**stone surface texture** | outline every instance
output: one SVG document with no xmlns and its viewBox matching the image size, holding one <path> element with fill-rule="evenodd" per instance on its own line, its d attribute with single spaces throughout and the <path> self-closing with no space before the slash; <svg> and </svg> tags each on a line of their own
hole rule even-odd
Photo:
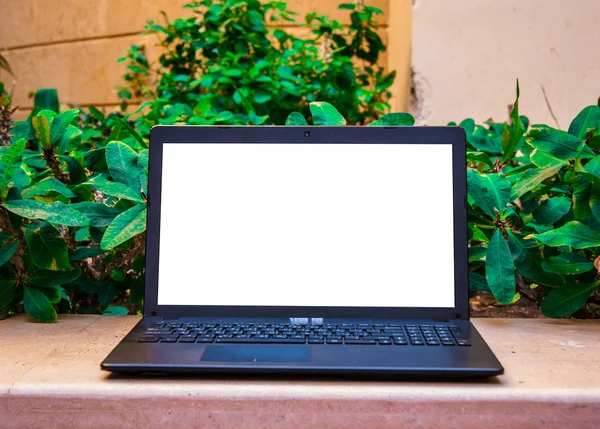
<svg viewBox="0 0 600 429">
<path fill-rule="evenodd" d="M 298 427 L 341 428 L 358 427 L 381 428 L 413 428 L 423 427 L 446 428 L 600 428 L 600 322 L 559 320 L 477 319 L 473 322 L 505 366 L 506 375 L 482 381 L 468 382 L 389 382 L 347 381 L 336 379 L 286 379 L 184 378 L 180 377 L 150 378 L 116 376 L 99 370 L 99 363 L 138 321 L 138 316 L 106 317 L 78 315 L 60 317 L 57 324 L 34 324 L 28 316 L 14 316 L 0 324 L 0 429 L 36 427 L 42 422 L 45 428 L 163 428 L 175 425 L 179 428 L 291 428 Z"/>
<path fill-rule="evenodd" d="M 541 87 L 543 84 L 549 101 L 562 129 L 567 129 L 571 120 L 587 105 L 596 104 L 600 93 L 600 56 L 594 53 L 598 38 L 597 28 L 600 17 L 600 0 L 567 0 L 413 0 L 413 49 L 412 53 L 413 89 L 412 109 L 422 124 L 441 125 L 471 117 L 480 123 L 491 118 L 497 121 L 508 120 L 508 105 L 515 101 L 515 82 L 518 77 L 521 87 L 520 113 L 530 117 L 532 123 L 544 123 L 557 127 L 547 107 Z"/>
</svg>

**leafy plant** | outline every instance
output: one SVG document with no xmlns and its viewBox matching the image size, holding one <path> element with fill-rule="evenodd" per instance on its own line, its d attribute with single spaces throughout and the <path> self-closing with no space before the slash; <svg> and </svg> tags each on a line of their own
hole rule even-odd
<svg viewBox="0 0 600 429">
<path fill-rule="evenodd" d="M 58 311 L 87 313 L 124 314 L 142 303 L 148 155 L 147 144 L 122 118 L 113 114 L 106 117 L 95 109 L 88 115 L 78 110 L 71 110 L 60 113 L 44 109 L 17 125 L 9 147 L 0 148 L 0 295 L 0 318 L 6 317 L 9 311 L 22 309 L 38 320 L 45 322 L 54 321 Z M 57 101 L 51 99 L 50 92 L 38 98 L 47 104 L 58 105 Z"/>
<path fill-rule="evenodd" d="M 121 60 L 127 62 L 126 85 L 119 87 L 119 95 L 125 100 L 151 98 L 150 102 L 144 105 L 147 113 L 136 120 L 136 128 L 146 137 L 152 124 L 184 123 L 201 125 L 210 124 L 282 124 L 291 111 L 297 110 L 308 116 L 310 103 L 319 100 L 331 102 L 344 112 L 352 125 L 371 122 L 390 109 L 389 100 L 395 73 L 386 73 L 377 63 L 385 47 L 377 32 L 375 17 L 383 11 L 359 2 L 341 4 L 340 8 L 348 11 L 351 24 L 345 27 L 336 21 L 316 13 L 307 14 L 303 25 L 311 36 L 297 37 L 280 25 L 294 21 L 294 13 L 287 10 L 286 2 L 279 1 L 261 2 L 257 0 L 198 0 L 184 5 L 196 16 L 171 20 L 164 14 L 164 23 L 149 21 L 143 34 L 157 34 L 163 52 L 156 63 L 149 62 L 142 46 L 133 46 Z M 270 29 L 268 23 L 276 24 Z"/>
<path fill-rule="evenodd" d="M 600 107 L 593 105 L 582 110 L 572 122 L 567 132 L 544 125 L 535 125 L 528 130 L 528 119 L 518 114 L 519 87 L 517 82 L 517 97 L 508 124 L 489 122 L 483 127 L 468 119 L 459 124 L 466 130 L 468 146 L 469 238 L 470 284 L 471 290 L 490 290 L 500 303 L 507 304 L 519 299 L 521 295 L 541 302 L 542 313 L 550 317 L 562 317 L 578 312 L 583 316 L 593 317 L 599 310 L 600 256 Z"/>
</svg>

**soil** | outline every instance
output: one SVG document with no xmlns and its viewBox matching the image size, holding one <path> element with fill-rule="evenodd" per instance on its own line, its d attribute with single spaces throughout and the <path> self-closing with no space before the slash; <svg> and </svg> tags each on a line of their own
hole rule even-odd
<svg viewBox="0 0 600 429">
<path fill-rule="evenodd" d="M 514 304 L 510 305 L 499 305 L 490 292 L 481 291 L 474 293 L 470 300 L 470 316 L 474 318 L 540 318 L 544 317 L 541 312 L 539 305 L 535 302 L 525 298 L 522 298 Z"/>
</svg>

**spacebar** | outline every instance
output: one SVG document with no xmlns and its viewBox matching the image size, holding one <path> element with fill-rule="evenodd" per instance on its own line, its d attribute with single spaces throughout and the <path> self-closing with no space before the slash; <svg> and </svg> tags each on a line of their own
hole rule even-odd
<svg viewBox="0 0 600 429">
<path fill-rule="evenodd" d="M 217 338 L 214 343 L 250 343 L 254 344 L 261 343 L 267 343 L 271 344 L 275 343 L 300 344 L 305 344 L 306 340 L 304 339 L 290 339 L 292 338 L 284 339 L 271 339 L 249 338 Z"/>
</svg>

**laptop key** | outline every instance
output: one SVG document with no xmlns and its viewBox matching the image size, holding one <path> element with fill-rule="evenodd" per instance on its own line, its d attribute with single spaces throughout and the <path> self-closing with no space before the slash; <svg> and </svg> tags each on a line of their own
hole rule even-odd
<svg viewBox="0 0 600 429">
<path fill-rule="evenodd" d="M 444 346 L 453 346 L 455 345 L 454 341 L 447 341 L 443 340 L 442 342 L 441 340 L 441 344 Z"/>
<path fill-rule="evenodd" d="M 340 338 L 328 338 L 327 340 L 327 344 L 343 344 L 343 340 Z"/>
<path fill-rule="evenodd" d="M 180 337 L 178 342 L 181 343 L 195 343 L 196 341 L 196 337 Z"/>
<path fill-rule="evenodd" d="M 459 346 L 469 346 L 471 345 L 469 341 L 465 339 L 457 339 L 456 342 Z"/>
<path fill-rule="evenodd" d="M 160 341 L 162 342 L 160 343 L 173 343 L 177 342 L 178 337 L 176 336 L 170 336 L 168 337 L 162 337 Z"/>
<path fill-rule="evenodd" d="M 358 339 L 350 339 L 346 338 L 345 340 L 345 344 L 350 345 L 365 345 L 376 344 L 376 341 L 374 340 L 370 340 L 362 339 L 364 340 Z"/>
<path fill-rule="evenodd" d="M 395 338 L 394 340 L 394 344 L 397 345 L 407 345 L 408 343 L 409 342 L 405 339 Z"/>
<path fill-rule="evenodd" d="M 322 344 L 324 343 L 324 339 L 322 338 L 316 338 L 310 339 L 309 337 L 308 344 Z"/>
<path fill-rule="evenodd" d="M 381 345 L 391 345 L 392 343 L 393 342 L 389 339 L 381 339 L 377 342 Z"/>
<path fill-rule="evenodd" d="M 156 336 L 142 336 L 138 341 L 138 342 L 147 343 L 151 343 L 158 342 L 160 337 Z"/>
<path fill-rule="evenodd" d="M 195 341 L 198 343 L 212 343 L 214 340 L 214 338 L 212 337 L 200 337 Z"/>
</svg>

